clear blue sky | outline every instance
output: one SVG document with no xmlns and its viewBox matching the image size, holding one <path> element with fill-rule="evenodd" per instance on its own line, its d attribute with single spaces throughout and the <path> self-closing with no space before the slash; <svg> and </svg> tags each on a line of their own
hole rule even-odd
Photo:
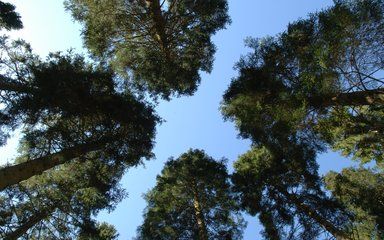
<svg viewBox="0 0 384 240">
<path fill-rule="evenodd" d="M 238 139 L 236 130 L 232 123 L 223 121 L 219 110 L 220 98 L 232 79 L 237 73 L 233 70 L 233 66 L 240 56 L 248 51 L 244 46 L 244 40 L 247 36 L 258 37 L 273 35 L 285 30 L 288 23 L 298 19 L 306 17 L 308 13 L 319 10 L 332 4 L 332 0 L 229 0 L 230 13 L 232 24 L 215 35 L 213 39 L 217 47 L 213 72 L 208 75 L 202 73 L 202 83 L 194 96 L 178 98 L 168 102 L 161 102 L 157 109 L 159 115 L 167 121 L 158 127 L 155 150 L 156 159 L 145 163 L 145 167 L 128 170 L 121 183 L 128 191 L 129 197 L 120 204 L 114 212 L 99 214 L 99 220 L 108 222 L 115 225 L 120 234 L 120 239 L 130 239 L 135 236 L 136 227 L 142 222 L 142 212 L 146 205 L 141 195 L 154 186 L 156 175 L 160 173 L 164 163 L 171 156 L 177 157 L 191 148 L 197 148 L 205 150 L 207 154 L 217 159 L 224 157 L 228 159 L 228 166 L 232 168 L 232 163 L 238 156 L 249 149 L 249 141 Z M 44 57 L 51 51 L 65 51 L 70 48 L 74 48 L 76 52 L 83 52 L 80 34 L 80 26 L 72 21 L 69 13 L 65 12 L 61 0 L 15 0 L 9 1 L 17 6 L 17 10 L 21 15 L 25 27 L 22 31 L 12 32 L 12 36 L 23 38 L 31 44 L 34 51 Z M 325 154 L 319 160 L 322 174 L 330 169 L 338 169 L 351 163 L 347 160 L 342 159 L 336 154 Z M 260 228 L 255 218 L 246 217 L 249 223 L 243 239 L 258 239 Z M 10 146 L 0 150 L 0 163 L 10 158 L 15 153 L 15 140 Z"/>
</svg>

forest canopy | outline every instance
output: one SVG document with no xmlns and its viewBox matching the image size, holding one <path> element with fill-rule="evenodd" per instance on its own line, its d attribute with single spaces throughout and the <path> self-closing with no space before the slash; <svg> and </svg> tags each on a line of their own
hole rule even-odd
<svg viewBox="0 0 384 240">
<path fill-rule="evenodd" d="M 274 36 L 244 39 L 249 50 L 235 65 L 236 77 L 232 78 L 219 107 L 224 119 L 234 123 L 240 137 L 251 141 L 250 147 L 235 159 L 215 158 L 200 149 L 192 149 L 166 161 L 153 186 L 143 195 L 147 205 L 143 212 L 143 221 L 137 228 L 136 239 L 242 239 L 247 226 L 245 218 L 257 217 L 262 226 L 261 235 L 262 239 L 384 239 L 383 143 L 384 67 L 384 2 L 380 0 L 335 0 L 333 5 L 288 24 L 285 30 Z M 99 213 L 113 211 L 129 193 L 120 181 L 132 168 L 154 159 L 156 132 L 165 119 L 158 112 L 160 100 L 171 101 L 173 97 L 193 96 L 205 75 L 213 70 L 216 46 L 212 36 L 232 23 L 227 0 L 114 0 L 110 1 L 66 0 L 63 7 L 75 22 L 80 23 L 81 37 L 88 55 L 77 54 L 72 50 L 51 53 L 44 59 L 33 51 L 33 46 L 21 39 L 15 40 L 5 35 L 0 37 L 0 145 L 4 147 L 15 132 L 20 132 L 18 154 L 12 162 L 0 167 L 0 239 L 119 239 L 118 227 L 98 219 Z M 360 165 L 320 175 L 318 156 L 330 151 L 336 151 Z M 0 28 L 5 33 L 22 29 L 25 24 L 14 5 L 0 1 Z M 218 150 L 224 152 L 227 140 L 216 133 Z M 179 137 L 189 125 L 186 119 L 179 129 Z M 180 139 L 168 137 L 168 147 Z M 198 122 L 198 116 L 182 116 L 189 117 Z M 173 114 L 180 114 L 175 108 Z"/>
</svg>

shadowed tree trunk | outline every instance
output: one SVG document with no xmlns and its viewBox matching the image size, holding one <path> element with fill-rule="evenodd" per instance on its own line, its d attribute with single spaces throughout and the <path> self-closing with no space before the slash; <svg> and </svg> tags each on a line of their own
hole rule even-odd
<svg viewBox="0 0 384 240">
<path fill-rule="evenodd" d="M 38 223 L 49 216 L 53 208 L 52 206 L 51 208 L 49 208 L 42 210 L 31 217 L 23 224 L 19 226 L 16 230 L 4 236 L 4 240 L 16 240 L 24 234 L 31 228 Z"/>
<path fill-rule="evenodd" d="M 340 106 L 364 106 L 373 105 L 384 104 L 384 88 L 379 88 L 379 89 L 359 91 L 346 93 L 342 93 L 335 95 L 324 96 L 320 97 L 315 97 L 308 100 L 311 106 L 319 107 Z"/>
<path fill-rule="evenodd" d="M 162 13 L 161 7 L 160 0 L 146 0 L 146 4 L 148 8 L 149 12 L 150 15 L 154 23 L 154 34 L 153 36 L 154 40 L 160 44 L 161 48 L 169 59 L 170 55 L 169 57 L 168 45 L 167 34 L 166 35 L 165 29 L 166 21 Z"/>
<path fill-rule="evenodd" d="M 337 228 L 330 222 L 322 216 L 316 212 L 316 210 L 312 208 L 312 207 L 304 203 L 293 194 L 291 194 L 287 191 L 284 189 L 280 188 L 276 188 L 277 191 L 285 196 L 291 204 L 294 204 L 297 208 L 300 211 L 311 217 L 313 219 L 320 225 L 330 233 L 338 240 L 352 240 L 347 233 Z"/>
<path fill-rule="evenodd" d="M 30 88 L 19 83 L 10 82 L 8 78 L 4 76 L 0 75 L 0 90 L 6 91 L 10 91 L 23 93 L 27 93 L 31 92 L 31 90 Z M 12 79 L 11 81 L 13 81 Z"/>
</svg>

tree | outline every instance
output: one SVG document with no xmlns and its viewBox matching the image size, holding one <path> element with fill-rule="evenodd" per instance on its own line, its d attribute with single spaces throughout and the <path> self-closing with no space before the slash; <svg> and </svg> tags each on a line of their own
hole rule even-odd
<svg viewBox="0 0 384 240">
<path fill-rule="evenodd" d="M 201 0 L 197 1 L 173 0 L 149 0 L 127 1 L 118 0 L 108 1 L 66 0 L 66 7 L 72 14 L 74 18 L 84 25 L 82 33 L 85 44 L 94 56 L 112 64 L 116 70 L 128 79 L 128 84 L 140 90 L 147 90 L 155 96 L 160 95 L 167 100 L 172 95 L 190 94 L 194 93 L 200 81 L 199 71 L 211 72 L 215 47 L 210 38 L 217 31 L 225 27 L 230 20 L 227 14 L 228 7 L 226 0 Z"/>
<path fill-rule="evenodd" d="M 16 239 L 99 239 L 110 240 L 116 238 L 116 230 L 111 226 L 105 223 L 97 224 L 93 218 L 101 209 L 113 210 L 116 205 L 126 195 L 124 190 L 118 184 L 126 167 L 121 163 L 107 159 L 99 154 L 89 154 L 81 159 L 64 164 L 54 169 L 45 172 L 41 175 L 33 177 L 0 193 L 0 217 L 1 221 L 0 228 L 0 237 L 7 240 Z M 28 160 L 27 155 L 23 155 L 17 159 L 22 162 Z"/>
<path fill-rule="evenodd" d="M 157 185 L 144 196 L 149 205 L 145 210 L 143 223 L 138 229 L 138 239 L 241 239 L 242 232 L 245 225 L 239 213 L 232 195 L 230 191 L 230 185 L 225 165 L 224 160 L 216 161 L 200 150 L 191 150 L 176 159 L 170 159 L 166 164 L 161 174 L 157 178 Z"/>
<path fill-rule="evenodd" d="M 56 166 L 80 157 L 91 152 L 100 151 L 115 161 L 120 161 L 129 166 L 137 165 L 145 158 L 150 158 L 156 124 L 159 120 L 151 106 L 140 100 L 132 94 L 118 92 L 115 87 L 114 76 L 111 71 L 85 62 L 81 56 L 73 55 L 52 54 L 46 62 L 41 62 L 28 52 L 24 54 L 28 47 L 24 42 L 18 41 L 9 47 L 4 39 L 5 52 L 9 53 L 8 58 L 4 57 L 3 64 L 4 74 L 0 82 L 0 89 L 4 92 L 0 100 L 5 107 L 1 112 L 3 129 L 11 129 L 24 124 L 24 139 L 29 145 L 29 161 L 14 165 L 0 168 L 0 189 L 19 182 Z"/>
<path fill-rule="evenodd" d="M 15 6 L 9 3 L 5 3 L 1 1 L 0 2 L 0 29 L 6 28 L 4 29 L 9 30 L 14 29 L 16 30 L 21 29 L 23 26 L 20 15 L 16 12 L 15 11 Z"/>
<path fill-rule="evenodd" d="M 119 88 L 117 76 L 106 66 L 86 62 L 83 57 L 69 52 L 67 54 L 53 53 L 44 62 L 32 52 L 31 47 L 23 40 L 11 41 L 4 35 L 0 40 L 1 57 L 0 62 L 0 104 L 0 145 L 4 145 L 11 131 L 22 128 L 21 142 L 23 149 L 22 154 L 13 165 L 1 166 L 0 171 L 0 239 L 116 239 L 118 235 L 114 227 L 106 223 L 98 223 L 93 219 L 101 209 L 113 210 L 115 206 L 126 194 L 118 183 L 127 168 L 141 163 L 144 158 L 150 159 L 156 125 L 160 120 L 154 112 L 153 107 L 130 91 Z M 12 5 L 0 3 L 0 28 L 15 29 L 22 27 L 21 22 Z"/>
<path fill-rule="evenodd" d="M 349 221 L 349 216 L 343 211 L 343 207 L 334 200 L 326 195 L 322 188 L 322 183 L 317 171 L 318 166 L 315 160 L 316 155 L 314 151 L 302 145 L 296 145 L 292 143 L 283 149 L 272 151 L 265 147 L 255 147 L 240 157 L 234 164 L 235 171 L 232 177 L 234 185 L 233 190 L 238 193 L 241 208 L 252 215 L 258 215 L 261 223 L 264 227 L 263 236 L 267 239 L 316 239 L 328 232 L 338 239 L 350 239 L 346 225 Z"/>
<path fill-rule="evenodd" d="M 384 6 L 382 1 L 371 0 L 363 1 L 337 0 L 334 6 L 288 25 L 288 29 L 278 36 L 259 39 L 247 39 L 246 44 L 254 50 L 239 61 L 236 66 L 240 75 L 233 79 L 230 86 L 223 96 L 222 111 L 225 118 L 235 121 L 241 136 L 252 140 L 255 148 L 239 159 L 235 166 L 234 182 L 243 202 L 244 207 L 249 213 L 258 214 L 265 227 L 265 236 L 274 239 L 290 236 L 284 234 L 286 225 L 292 225 L 296 219 L 303 227 L 304 238 L 316 237 L 318 227 L 325 229 L 336 237 L 348 239 L 353 237 L 347 225 L 351 223 L 350 212 L 324 193 L 315 165 L 316 154 L 324 151 L 330 146 L 346 155 L 350 155 L 364 163 L 373 160 L 382 165 L 383 147 L 382 129 L 384 96 L 382 75 L 384 50 L 383 46 Z M 339 224 L 342 219 L 346 219 L 344 224 Z M 306 225 L 306 221 L 315 224 Z"/>
<path fill-rule="evenodd" d="M 354 216 L 354 220 L 351 227 L 354 239 L 384 239 L 384 175 L 382 171 L 376 171 L 372 169 L 361 168 L 345 168 L 341 173 L 331 172 L 325 176 L 325 180 L 326 188 L 331 191 L 332 195 L 336 197 L 341 203 L 345 205 Z"/>
<path fill-rule="evenodd" d="M 288 141 L 290 137 L 295 136 L 308 144 L 316 145 L 320 151 L 324 150 L 325 144 L 329 144 L 336 150 L 342 150 L 342 153 L 364 162 L 375 160 L 380 165 L 383 161 L 383 126 L 384 80 L 382 76 L 384 49 L 382 43 L 384 39 L 384 6 L 381 0 L 352 1 L 348 0 L 335 1 L 335 6 L 288 25 L 288 30 L 277 36 L 260 39 L 247 39 L 247 45 L 255 50 L 236 64 L 240 76 L 234 79 L 224 95 L 222 110 L 225 117 L 235 121 L 242 136 L 251 138 L 255 144 L 264 144 L 273 145 L 277 142 Z"/>
</svg>

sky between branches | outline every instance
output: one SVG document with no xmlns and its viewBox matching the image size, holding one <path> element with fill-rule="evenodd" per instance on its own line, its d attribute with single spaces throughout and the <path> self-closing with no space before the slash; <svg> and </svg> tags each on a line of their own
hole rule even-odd
<svg viewBox="0 0 384 240">
<path fill-rule="evenodd" d="M 213 39 L 217 48 L 213 70 L 211 74 L 202 74 L 202 82 L 197 92 L 191 97 L 174 98 L 169 102 L 160 102 L 156 112 L 166 121 L 157 129 L 156 146 L 154 150 L 157 159 L 146 162 L 145 166 L 129 170 L 122 181 L 122 186 L 128 190 L 129 197 L 120 204 L 114 212 L 100 214 L 99 220 L 114 224 L 120 234 L 120 239 L 130 239 L 136 235 L 136 227 L 142 223 L 142 212 L 146 204 L 141 195 L 154 186 L 156 179 L 156 175 L 160 173 L 164 163 L 171 156 L 177 157 L 190 148 L 204 149 L 207 154 L 217 159 L 224 157 L 228 159 L 228 166 L 231 171 L 233 162 L 241 154 L 248 150 L 250 145 L 250 141 L 238 139 L 233 123 L 223 122 L 219 107 L 222 95 L 228 86 L 232 77 L 236 76 L 233 66 L 239 59 L 241 55 L 247 53 L 248 49 L 244 48 L 244 39 L 249 36 L 258 37 L 272 36 L 285 30 L 288 23 L 300 18 L 304 18 L 310 13 L 332 5 L 332 0 L 275 0 L 271 1 L 259 0 L 229 0 L 229 14 L 232 19 L 232 24 L 215 35 Z M 11 32 L 11 37 L 25 39 L 43 59 L 51 51 L 65 51 L 73 47 L 76 52 L 86 52 L 82 47 L 80 32 L 80 26 L 72 21 L 70 14 L 64 11 L 62 0 L 49 1 L 43 0 L 26 1 L 22 0 L 8 1 L 16 6 L 16 10 L 23 18 L 24 30 Z M 322 174 L 330 170 L 339 170 L 343 167 L 352 164 L 348 160 L 340 158 L 336 153 L 324 154 L 319 158 L 320 170 Z M 17 133 L 6 147 L 0 148 L 0 164 L 11 163 L 16 154 L 17 144 Z M 243 239 L 256 239 L 260 230 L 256 218 L 246 218 L 249 222 Z"/>
</svg>

